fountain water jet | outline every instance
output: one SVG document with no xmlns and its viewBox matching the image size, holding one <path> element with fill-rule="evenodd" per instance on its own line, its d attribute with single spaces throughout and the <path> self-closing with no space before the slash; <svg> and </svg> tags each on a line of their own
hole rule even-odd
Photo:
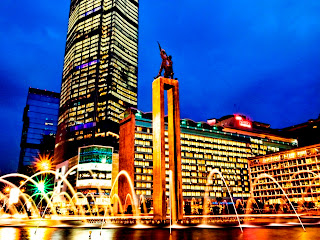
<svg viewBox="0 0 320 240">
<path fill-rule="evenodd" d="M 233 205 L 233 207 L 235 211 L 241 232 L 243 232 L 243 231 L 237 210 L 236 208 L 231 194 L 229 188 L 226 183 L 224 178 L 219 170 L 215 169 L 214 169 L 212 170 L 211 170 L 207 178 L 207 180 L 205 194 L 203 206 L 204 214 L 207 215 L 207 203 L 209 199 L 209 180 L 211 180 L 213 176 L 213 174 L 219 174 L 224 183 L 224 184 L 227 188 L 229 195 Z"/>
<path fill-rule="evenodd" d="M 277 181 L 277 180 L 270 175 L 265 173 L 261 173 L 263 174 L 258 175 L 253 184 L 252 183 L 251 196 L 250 198 L 254 198 L 253 191 L 254 188 L 258 181 L 262 178 L 268 178 L 272 180 L 281 190 L 284 194 L 290 204 L 296 215 L 304 231 L 306 231 L 304 226 L 299 216 L 296 211 L 287 195 L 283 189 Z"/>
</svg>

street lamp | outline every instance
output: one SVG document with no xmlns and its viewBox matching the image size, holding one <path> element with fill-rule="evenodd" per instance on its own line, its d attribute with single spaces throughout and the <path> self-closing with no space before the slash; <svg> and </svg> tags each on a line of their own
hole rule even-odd
<svg viewBox="0 0 320 240">
<path fill-rule="evenodd" d="M 35 167 L 37 171 L 46 171 L 51 170 L 53 166 L 52 165 L 52 159 L 54 158 L 49 156 L 51 155 L 47 154 L 48 155 L 44 154 L 42 155 L 38 154 L 40 155 L 36 158 Z"/>
<path fill-rule="evenodd" d="M 44 193 L 45 191 L 45 187 L 46 189 L 45 183 L 42 181 L 41 181 L 37 183 L 37 188 L 39 192 Z"/>
<path fill-rule="evenodd" d="M 6 187 L 5 190 L 6 193 L 9 193 L 11 189 L 10 187 Z"/>
</svg>

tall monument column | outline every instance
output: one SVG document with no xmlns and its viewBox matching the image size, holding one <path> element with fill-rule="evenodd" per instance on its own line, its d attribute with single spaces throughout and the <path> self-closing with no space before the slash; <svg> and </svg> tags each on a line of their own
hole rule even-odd
<svg viewBox="0 0 320 240">
<path fill-rule="evenodd" d="M 177 80 L 160 77 L 153 81 L 153 200 L 154 220 L 166 220 L 166 184 L 165 151 L 165 145 L 164 102 L 164 91 L 167 90 L 168 102 L 168 123 L 169 157 L 169 168 L 172 172 L 172 182 L 171 197 L 172 219 L 174 221 L 182 219 L 183 215 L 182 181 L 181 170 L 181 159 L 180 136 L 180 119 L 179 96 L 179 85 Z"/>
</svg>

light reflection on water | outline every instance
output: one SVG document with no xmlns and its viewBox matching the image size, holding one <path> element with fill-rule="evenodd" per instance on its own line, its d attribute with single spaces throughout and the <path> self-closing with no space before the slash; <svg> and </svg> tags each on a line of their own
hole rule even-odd
<svg viewBox="0 0 320 240">
<path fill-rule="evenodd" d="M 211 229 L 192 228 L 184 229 L 173 229 L 171 237 L 168 229 L 146 229 L 140 230 L 127 228 L 115 229 L 105 229 L 73 228 L 38 228 L 37 232 L 35 227 L 29 228 L 22 227 L 18 228 L 8 227 L 2 227 L 0 230 L 0 239 L 9 240 L 78 240 L 87 239 L 89 240 L 90 232 L 91 230 L 91 240 L 107 240 L 111 239 L 140 240 L 146 240 L 150 239 L 155 240 L 165 240 L 163 239 L 178 240 L 182 239 L 191 240 L 223 240 L 257 240 L 269 240 L 273 239 L 290 240 L 301 240 L 320 239 L 318 234 L 320 227 L 308 227 L 307 232 L 303 232 L 302 228 L 296 227 L 258 228 L 244 228 L 244 232 L 242 234 L 239 228 Z"/>
</svg>

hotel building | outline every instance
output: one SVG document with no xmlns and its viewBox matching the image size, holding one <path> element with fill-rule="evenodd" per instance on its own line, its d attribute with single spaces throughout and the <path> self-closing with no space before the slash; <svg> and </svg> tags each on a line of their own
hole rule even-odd
<svg viewBox="0 0 320 240">
<path fill-rule="evenodd" d="M 182 187 L 184 199 L 190 199 L 194 198 L 199 199 L 203 198 L 207 182 L 207 178 L 211 170 L 218 169 L 222 174 L 232 193 L 232 196 L 238 198 L 246 198 L 250 196 L 250 184 L 248 170 L 248 158 L 266 154 L 283 150 L 291 149 L 297 145 L 297 140 L 290 138 L 284 138 L 276 135 L 269 125 L 250 121 L 245 116 L 235 115 L 231 115 L 220 119 L 211 119 L 206 122 L 197 122 L 187 119 L 182 119 L 180 124 L 181 132 Z M 138 110 L 131 108 L 124 113 L 124 119 L 120 122 L 119 159 L 119 171 L 126 170 L 134 181 L 134 185 L 137 195 L 143 195 L 148 198 L 152 198 L 153 170 L 152 113 L 144 113 Z M 210 183 L 209 189 L 211 197 L 223 197 L 228 198 L 227 190 L 219 176 L 216 176 Z M 166 161 L 169 161 L 168 156 L 168 144 L 166 144 Z M 119 194 L 125 194 L 120 183 L 119 188 Z M 168 142 L 167 131 L 165 131 L 165 141 Z M 167 188 L 168 186 L 168 171 L 167 172 Z M 168 163 L 166 167 L 168 169 Z"/>
<path fill-rule="evenodd" d="M 59 93 L 33 88 L 29 87 L 27 100 L 23 115 L 23 127 L 20 148 L 21 146 L 18 173 L 32 174 L 33 170 L 30 168 L 35 161 L 35 158 L 39 157 L 39 154 L 48 154 L 53 156 L 54 144 L 57 126 L 59 103 Z"/>
<path fill-rule="evenodd" d="M 320 169 L 320 144 L 297 148 L 277 153 L 270 154 L 263 156 L 259 156 L 249 160 L 249 167 L 252 186 L 254 197 L 265 202 L 269 201 L 270 204 L 275 203 L 281 203 L 280 199 L 285 199 L 284 191 L 288 195 L 290 201 L 297 203 L 300 201 L 312 201 L 318 204 L 318 200 L 320 200 L 320 181 L 319 177 Z M 275 181 L 281 186 L 284 192 L 280 188 L 275 182 Z M 266 174 L 272 177 L 271 178 L 260 174 Z"/>
<path fill-rule="evenodd" d="M 137 106 L 137 78 L 138 46 L 138 11 L 139 5 L 138 0 L 120 0 L 116 1 L 106 0 L 71 0 L 62 80 L 58 127 L 54 160 L 58 164 L 77 155 L 79 147 L 95 144 L 118 148 L 119 116 L 126 108 Z"/>
</svg>

